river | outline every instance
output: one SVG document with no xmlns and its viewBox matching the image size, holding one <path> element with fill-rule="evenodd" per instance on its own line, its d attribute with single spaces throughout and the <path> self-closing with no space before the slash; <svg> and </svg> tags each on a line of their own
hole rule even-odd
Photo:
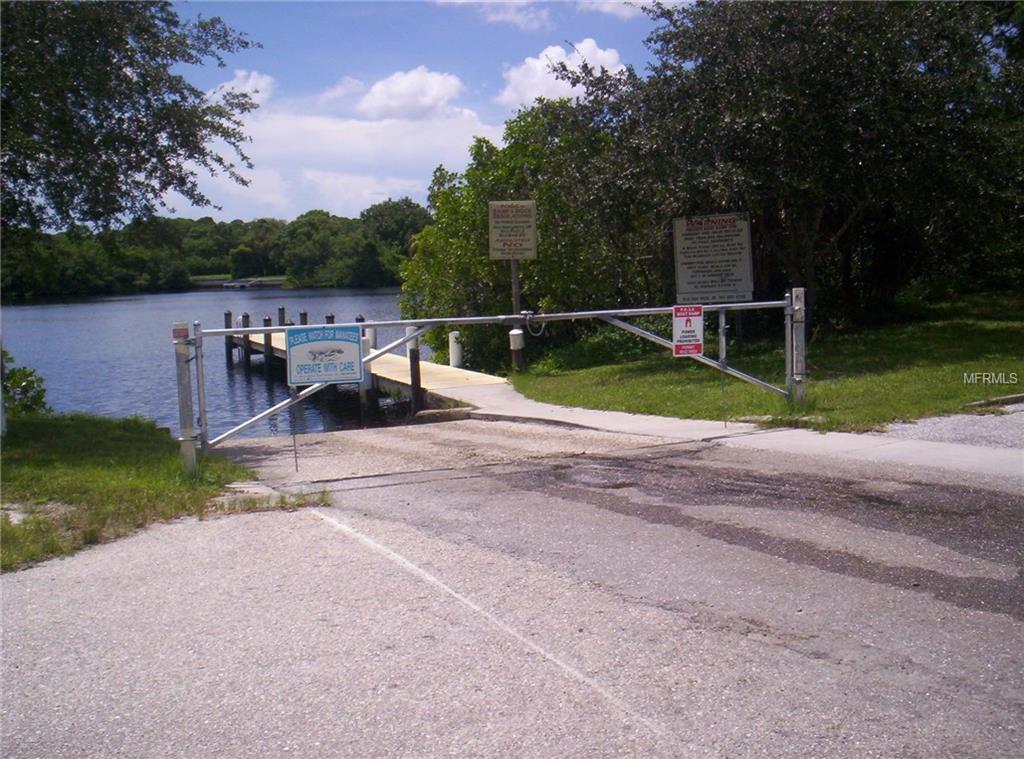
<svg viewBox="0 0 1024 759">
<path fill-rule="evenodd" d="M 310 290 L 212 290 L 99 298 L 82 302 L 2 307 L 3 347 L 15 357 L 15 364 L 35 369 L 45 380 L 48 402 L 57 412 L 87 412 L 107 417 L 142 416 L 178 432 L 178 411 L 171 329 L 173 323 L 200 320 L 205 328 L 222 328 L 226 309 L 238 316 L 248 311 L 254 325 L 261 325 L 264 314 L 276 317 L 278 306 L 286 307 L 289 320 L 299 323 L 298 311 L 307 310 L 310 323 L 323 323 L 325 314 L 334 313 L 338 323 L 351 321 L 360 313 L 368 320 L 399 319 L 398 296 L 394 291 Z M 289 396 L 287 387 L 281 379 L 265 382 L 258 357 L 248 373 L 237 362 L 232 370 L 226 367 L 222 339 L 207 339 L 205 369 L 210 436 L 214 437 Z M 358 425 L 350 400 L 344 395 L 334 402 L 317 394 L 290 414 L 286 412 L 247 429 L 242 435 L 259 436 L 330 430 Z M 401 334 L 401 329 L 379 333 L 380 344 Z"/>
</svg>

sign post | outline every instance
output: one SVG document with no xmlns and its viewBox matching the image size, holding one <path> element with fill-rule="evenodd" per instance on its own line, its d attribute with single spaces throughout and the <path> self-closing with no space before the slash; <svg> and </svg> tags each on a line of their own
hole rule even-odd
<svg viewBox="0 0 1024 759">
<path fill-rule="evenodd" d="M 673 223 L 676 276 L 677 303 L 696 302 L 704 304 L 749 301 L 753 295 L 753 284 L 749 219 L 746 214 L 733 213 L 676 219 Z"/>
<path fill-rule="evenodd" d="M 696 355 L 703 355 L 703 305 L 688 305 L 686 306 L 675 306 L 673 310 L 673 355 L 677 357 Z"/>
<path fill-rule="evenodd" d="M 518 201 L 489 201 L 489 256 L 491 260 L 508 260 L 510 264 L 512 303 L 513 314 L 521 313 L 521 303 L 519 273 L 519 261 L 536 258 L 536 202 L 528 200 Z M 514 366 L 521 370 L 523 365 L 521 330 L 518 337 L 510 333 L 512 359 Z"/>
</svg>

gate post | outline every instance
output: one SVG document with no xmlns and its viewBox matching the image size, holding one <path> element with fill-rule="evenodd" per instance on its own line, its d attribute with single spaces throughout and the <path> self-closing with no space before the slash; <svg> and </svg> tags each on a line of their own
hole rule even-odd
<svg viewBox="0 0 1024 759">
<path fill-rule="evenodd" d="M 792 292 L 792 306 L 793 334 L 792 338 L 793 350 L 792 365 L 793 387 L 793 394 L 798 405 L 803 404 L 805 393 L 806 365 L 806 323 L 805 288 L 794 288 Z"/>
<path fill-rule="evenodd" d="M 189 369 L 189 331 L 187 323 L 174 323 L 172 333 L 174 346 L 178 397 L 180 434 L 179 440 L 181 457 L 186 474 L 193 478 L 197 474 L 196 441 L 193 417 L 191 377 Z"/>
<path fill-rule="evenodd" d="M 785 304 L 784 312 L 785 316 L 784 331 L 785 379 L 785 387 L 788 394 L 788 402 L 793 403 L 793 323 L 792 294 L 790 290 L 786 290 L 785 295 Z"/>
</svg>

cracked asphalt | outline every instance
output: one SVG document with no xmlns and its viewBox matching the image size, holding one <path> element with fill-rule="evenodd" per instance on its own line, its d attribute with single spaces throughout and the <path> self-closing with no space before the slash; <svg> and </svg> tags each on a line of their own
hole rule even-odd
<svg viewBox="0 0 1024 759">
<path fill-rule="evenodd" d="M 461 420 L 445 424 L 300 437 L 298 473 L 289 440 L 247 441 L 231 448 L 232 455 L 258 468 L 263 482 L 281 492 L 325 493 L 321 507 L 160 524 L 133 537 L 0 578 L 3 600 L 3 757 L 664 756 L 1006 757 L 1024 753 L 1024 496 L 969 478 L 932 478 L 922 471 L 829 462 L 546 425 Z"/>
</svg>

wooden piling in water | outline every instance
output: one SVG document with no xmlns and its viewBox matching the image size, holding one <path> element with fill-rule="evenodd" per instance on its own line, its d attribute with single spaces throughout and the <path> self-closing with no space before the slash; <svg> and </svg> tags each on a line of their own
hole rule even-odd
<svg viewBox="0 0 1024 759">
<path fill-rule="evenodd" d="M 272 375 L 273 348 L 272 343 L 272 334 L 268 332 L 263 334 L 264 354 L 264 371 L 265 377 L 269 379 Z M 263 326 L 268 327 L 273 326 L 272 316 L 266 315 L 263 320 Z"/>
<path fill-rule="evenodd" d="M 229 367 L 233 364 L 233 338 L 230 334 L 225 336 L 225 356 L 226 362 Z M 232 312 L 228 310 L 224 312 L 224 328 L 227 329 L 231 328 L 232 324 Z"/>
<path fill-rule="evenodd" d="M 243 337 L 243 363 L 246 369 L 251 368 L 251 361 L 252 349 L 250 336 L 246 333 Z M 251 326 L 251 319 L 249 314 L 246 311 L 242 316 L 242 324 L 243 328 L 247 328 Z"/>
<path fill-rule="evenodd" d="M 305 310 L 300 310 L 299 315 L 300 325 L 308 325 L 308 312 Z"/>
<path fill-rule="evenodd" d="M 278 326 L 286 326 L 286 310 L 285 306 L 279 306 L 277 313 L 277 320 Z"/>
<path fill-rule="evenodd" d="M 330 324 L 334 324 L 335 322 L 335 315 L 332 313 L 330 313 L 325 316 L 325 323 Z"/>
</svg>

